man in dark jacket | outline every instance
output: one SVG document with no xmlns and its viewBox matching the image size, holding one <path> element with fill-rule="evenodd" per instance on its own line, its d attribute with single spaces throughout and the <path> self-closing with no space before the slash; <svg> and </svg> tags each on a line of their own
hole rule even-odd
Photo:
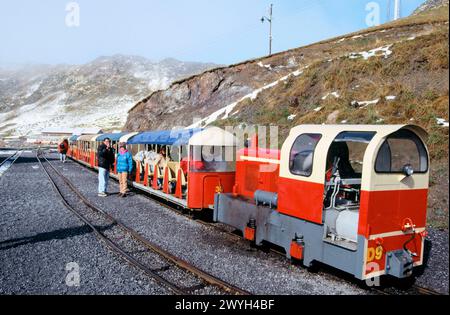
<svg viewBox="0 0 450 315">
<path fill-rule="evenodd" d="M 107 137 L 102 144 L 98 148 L 97 152 L 98 160 L 99 174 L 98 197 L 107 197 L 107 192 L 109 177 L 110 170 L 114 167 L 115 159 L 114 149 L 111 146 L 111 140 Z"/>
</svg>

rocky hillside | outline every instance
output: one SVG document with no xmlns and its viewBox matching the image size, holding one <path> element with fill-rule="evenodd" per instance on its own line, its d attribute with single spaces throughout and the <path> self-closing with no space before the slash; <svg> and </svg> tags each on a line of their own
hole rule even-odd
<svg viewBox="0 0 450 315">
<path fill-rule="evenodd" d="M 416 15 L 414 14 L 419 14 L 423 12 L 440 8 L 444 6 L 448 6 L 449 4 L 449 0 L 427 0 L 412 14 Z"/>
<path fill-rule="evenodd" d="M 125 129 L 135 131 L 142 130 L 171 128 L 175 126 L 189 126 L 257 124 L 274 124 L 280 127 L 280 144 L 284 141 L 289 129 L 298 124 L 313 123 L 317 124 L 354 123 L 368 124 L 413 123 L 425 127 L 430 134 L 428 144 L 431 151 L 433 165 L 432 184 L 430 200 L 430 223 L 436 226 L 448 226 L 448 107 L 449 103 L 448 38 L 448 6 L 431 10 L 425 9 L 420 13 L 388 24 L 281 53 L 269 57 L 211 70 L 172 84 L 168 89 L 151 94 L 130 110 Z"/>
<path fill-rule="evenodd" d="M 79 127 L 96 125 L 105 129 L 120 129 L 125 123 L 127 111 L 138 101 L 153 91 L 166 88 L 175 80 L 198 73 L 214 66 L 210 64 L 181 62 L 173 59 L 168 59 L 155 63 L 141 57 L 116 55 L 112 57 L 101 57 L 87 64 L 78 66 L 41 66 L 35 65 L 12 69 L 0 69 L 0 133 L 25 135 L 30 132 L 51 126 L 62 126 Z"/>
</svg>

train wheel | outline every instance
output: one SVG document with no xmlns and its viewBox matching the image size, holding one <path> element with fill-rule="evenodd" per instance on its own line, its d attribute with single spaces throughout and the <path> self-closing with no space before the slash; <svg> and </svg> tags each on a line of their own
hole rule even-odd
<svg viewBox="0 0 450 315">
<path fill-rule="evenodd" d="M 311 273 L 318 273 L 320 269 L 319 265 L 316 261 L 312 261 L 309 265 L 310 266 L 306 266 L 307 271 Z"/>
</svg>

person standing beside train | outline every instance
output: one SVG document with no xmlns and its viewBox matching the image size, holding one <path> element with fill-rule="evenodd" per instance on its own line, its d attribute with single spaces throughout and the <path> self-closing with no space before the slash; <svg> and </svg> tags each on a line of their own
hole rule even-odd
<svg viewBox="0 0 450 315">
<path fill-rule="evenodd" d="M 120 143 L 119 148 L 119 152 L 117 158 L 117 170 L 119 178 L 120 192 L 118 196 L 123 198 L 127 196 L 127 187 L 128 175 L 132 173 L 133 167 L 133 160 L 132 155 L 127 151 L 125 143 Z"/>
<path fill-rule="evenodd" d="M 64 163 L 66 162 L 67 153 L 69 148 L 69 144 L 67 139 L 63 139 L 63 141 L 59 144 L 58 149 L 58 150 L 60 154 L 60 161 Z"/>
<path fill-rule="evenodd" d="M 98 197 L 108 197 L 107 191 L 109 179 L 110 170 L 114 167 L 115 157 L 114 149 L 111 146 L 111 140 L 107 137 L 103 142 L 98 148 L 97 152 L 98 160 L 99 173 L 98 178 L 99 182 L 98 189 Z"/>
</svg>

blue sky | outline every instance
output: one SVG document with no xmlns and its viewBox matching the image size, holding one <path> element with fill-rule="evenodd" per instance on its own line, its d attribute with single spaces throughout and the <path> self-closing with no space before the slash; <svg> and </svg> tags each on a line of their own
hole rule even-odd
<svg viewBox="0 0 450 315">
<path fill-rule="evenodd" d="M 59 64 L 57 63 L 79 64 L 88 62 L 100 56 L 119 54 L 139 55 L 155 60 L 171 57 L 188 61 L 197 61 L 227 64 L 265 55 L 268 51 L 268 23 L 261 24 L 260 17 L 267 14 L 270 3 L 274 3 L 274 52 L 301 46 L 338 35 L 366 28 L 366 5 L 370 2 L 377 2 L 381 8 L 381 22 L 386 22 L 386 5 L 388 0 L 192 0 L 76 0 L 80 9 L 80 26 L 69 28 L 66 24 L 66 6 L 69 0 L 0 0 L 0 64 L 35 63 Z M 425 0 L 402 0 L 402 16 L 408 15 Z"/>
</svg>

